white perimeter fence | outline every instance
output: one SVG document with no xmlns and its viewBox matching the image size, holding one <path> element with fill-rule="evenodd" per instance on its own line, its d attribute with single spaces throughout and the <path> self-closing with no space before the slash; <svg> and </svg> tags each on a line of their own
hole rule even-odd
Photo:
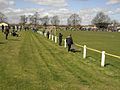
<svg viewBox="0 0 120 90">
<path fill-rule="evenodd" d="M 105 65 L 105 55 L 106 55 L 120 59 L 120 56 L 115 55 L 104 52 L 106 51 L 101 51 L 87 47 L 86 45 L 83 46 L 76 43 L 75 44 L 76 46 L 84 48 L 83 49 L 83 58 L 85 59 L 87 55 L 87 49 L 101 54 L 101 67 L 104 67 Z M 56 43 L 58 42 L 58 37 L 50 34 L 49 36 L 49 40 L 50 39 Z M 64 46 L 66 49 L 67 46 L 66 39 L 62 39 L 64 40 Z M 37 33 L 41 34 L 42 36 L 43 34 L 41 31 L 37 31 Z M 44 36 L 47 37 L 47 33 L 44 33 Z"/>
</svg>

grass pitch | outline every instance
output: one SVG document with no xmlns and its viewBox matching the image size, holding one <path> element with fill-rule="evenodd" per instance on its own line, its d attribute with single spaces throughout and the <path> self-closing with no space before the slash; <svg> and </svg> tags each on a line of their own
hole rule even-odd
<svg viewBox="0 0 120 90">
<path fill-rule="evenodd" d="M 68 53 L 66 49 L 63 47 L 58 46 L 58 45 L 42 36 L 36 33 L 35 33 L 28 31 L 23 31 L 21 32 L 20 33 L 21 37 L 15 37 L 9 36 L 9 40 L 5 40 L 2 33 L 0 33 L 0 90 L 119 90 L 120 88 L 120 61 L 118 60 L 112 60 L 114 63 L 103 68 L 100 67 L 100 61 L 95 59 L 94 57 L 95 55 L 91 53 L 90 57 L 86 59 L 82 59 L 82 52 L 72 53 Z M 81 41 L 83 40 L 84 42 L 83 36 L 80 36 L 80 39 L 80 43 L 77 39 L 79 36 L 75 35 L 72 32 L 73 36 L 73 39 L 81 44 L 84 43 L 82 44 L 86 43 Z M 93 46 L 93 48 L 99 49 L 98 46 Z M 67 32 L 65 32 L 64 34 L 65 38 L 67 36 Z M 115 54 L 119 54 L 116 51 L 115 52 Z M 91 46 L 89 44 L 88 46 L 92 47 L 92 43 Z M 116 44 L 118 39 L 116 40 Z M 90 39 L 89 37 L 88 40 Z M 119 52 L 119 47 L 118 50 Z"/>
</svg>

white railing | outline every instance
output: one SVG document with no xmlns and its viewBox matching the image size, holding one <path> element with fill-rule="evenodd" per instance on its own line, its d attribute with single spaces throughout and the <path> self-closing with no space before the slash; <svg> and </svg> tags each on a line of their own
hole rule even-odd
<svg viewBox="0 0 120 90">
<path fill-rule="evenodd" d="M 115 55 L 104 52 L 106 51 L 101 51 L 91 48 L 90 48 L 85 45 L 83 46 L 76 43 L 75 44 L 76 46 L 84 48 L 83 49 L 83 59 L 86 59 L 87 53 L 87 49 L 98 53 L 101 53 L 101 67 L 104 67 L 105 65 L 105 55 L 106 55 L 120 59 L 120 56 Z M 58 37 L 50 34 L 49 37 L 50 35 L 49 39 L 51 39 L 52 36 L 52 42 L 53 40 L 56 44 L 58 40 Z M 66 39 L 63 39 L 64 43 L 64 47 L 66 48 L 67 46 Z M 40 31 L 36 31 L 40 34 L 42 35 L 44 34 Z M 44 33 L 45 38 L 46 37 L 46 33 Z"/>
</svg>

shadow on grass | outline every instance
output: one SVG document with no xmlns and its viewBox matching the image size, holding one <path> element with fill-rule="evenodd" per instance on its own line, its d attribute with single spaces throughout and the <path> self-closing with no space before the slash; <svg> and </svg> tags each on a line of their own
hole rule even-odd
<svg viewBox="0 0 120 90">
<path fill-rule="evenodd" d="M 8 41 L 21 41 L 18 39 L 8 39 Z"/>
<path fill-rule="evenodd" d="M 106 62 L 105 67 L 112 66 L 114 66 L 115 68 L 115 66 L 109 63 L 107 63 Z"/>
<path fill-rule="evenodd" d="M 8 42 L 0 42 L 0 44 L 6 44 Z"/>
<path fill-rule="evenodd" d="M 70 51 L 74 53 L 79 52 L 81 52 L 81 50 L 71 49 Z"/>
</svg>

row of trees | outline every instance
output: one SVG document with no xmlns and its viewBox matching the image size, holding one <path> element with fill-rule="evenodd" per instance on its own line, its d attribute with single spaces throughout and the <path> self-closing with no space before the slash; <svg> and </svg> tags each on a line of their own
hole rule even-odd
<svg viewBox="0 0 120 90">
<path fill-rule="evenodd" d="M 7 22 L 7 18 L 4 14 L 0 12 L 0 22 Z"/>
<path fill-rule="evenodd" d="M 50 22 L 51 24 L 51 25 L 55 26 L 56 30 L 58 29 L 60 22 L 60 20 L 58 16 L 49 17 L 47 16 L 42 17 L 44 18 L 39 18 L 39 14 L 37 12 L 33 15 L 28 16 L 28 17 L 24 15 L 22 16 L 21 17 L 21 22 L 24 26 L 28 21 L 29 23 L 30 24 L 36 26 L 40 24 L 41 22 L 41 26 L 42 24 L 45 28 L 46 30 L 47 26 L 47 24 L 48 26 Z M 79 25 L 80 25 L 81 21 L 81 17 L 80 19 L 79 15 L 75 14 L 72 14 L 68 19 L 68 26 L 71 26 L 77 29 L 76 26 Z M 70 27 L 65 28 L 67 29 Z"/>
<path fill-rule="evenodd" d="M 33 15 L 31 15 L 27 17 L 25 15 L 21 16 L 21 23 L 25 24 L 26 23 L 29 21 L 29 23 L 35 25 L 39 24 L 40 21 L 43 26 L 44 24 L 44 26 L 49 24 L 50 21 L 52 25 L 57 26 L 60 24 L 60 20 L 58 16 L 54 16 L 50 18 L 48 16 L 42 17 L 44 18 L 39 18 L 39 14 L 37 12 Z M 118 22 L 115 20 L 111 21 L 110 17 L 104 13 L 102 12 L 101 12 L 97 13 L 97 14 L 93 19 L 91 22 L 94 26 L 95 25 L 97 26 L 95 27 L 102 28 L 106 29 L 107 28 L 109 24 L 114 23 L 112 24 L 116 24 Z M 80 24 L 82 20 L 78 14 L 72 14 L 67 20 L 68 27 L 69 26 L 75 27 L 79 25 L 80 25 Z"/>
<path fill-rule="evenodd" d="M 99 28 L 105 28 L 106 29 L 111 22 L 111 20 L 109 16 L 104 14 L 105 13 L 101 12 L 99 13 L 93 18 L 92 23 L 93 24 L 97 26 Z"/>
<path fill-rule="evenodd" d="M 52 25 L 56 26 L 60 24 L 60 20 L 58 16 L 54 16 L 50 18 L 48 16 L 42 17 L 44 18 L 39 18 L 39 14 L 37 12 L 33 15 L 31 15 L 27 17 L 28 16 L 22 15 L 21 18 L 21 22 L 22 24 L 26 24 L 28 22 L 31 24 L 35 25 L 39 24 L 40 21 L 42 25 L 48 25 L 50 21 Z M 79 16 L 80 15 L 74 14 L 72 14 L 68 19 L 68 25 L 73 26 L 80 25 L 81 19 Z"/>
<path fill-rule="evenodd" d="M 30 16 L 22 15 L 20 18 L 21 24 L 25 25 L 25 24 L 29 22 L 30 24 L 34 25 L 38 25 L 40 23 L 45 26 L 46 26 L 51 22 L 52 25 L 57 26 L 60 24 L 60 20 L 58 16 L 54 16 L 50 18 L 48 16 L 42 17 L 44 18 L 39 18 L 39 15 L 37 11 L 34 15 L 28 15 Z M 99 12 L 93 19 L 91 23 L 95 25 L 99 28 L 105 28 L 105 29 L 107 28 L 109 24 L 114 23 L 112 24 L 116 25 L 119 23 L 115 20 L 111 20 L 110 17 L 102 12 Z M 82 20 L 78 14 L 72 14 L 67 20 L 68 27 L 69 26 L 75 27 L 79 25 L 80 25 L 80 24 Z M 0 11 L 0 22 L 5 22 L 7 21 L 7 17 L 2 13 Z"/>
</svg>

